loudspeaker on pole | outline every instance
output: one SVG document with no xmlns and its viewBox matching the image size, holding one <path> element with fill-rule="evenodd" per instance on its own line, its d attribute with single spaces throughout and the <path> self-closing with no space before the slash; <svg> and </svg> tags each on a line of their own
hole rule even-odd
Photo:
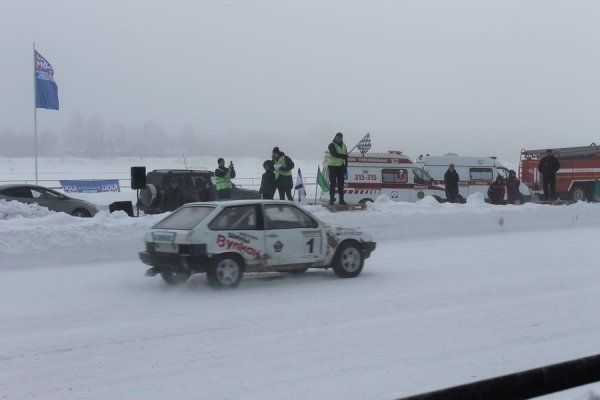
<svg viewBox="0 0 600 400">
<path fill-rule="evenodd" d="M 143 189 L 146 185 L 146 168 L 143 166 L 131 166 L 131 189 Z"/>
</svg>

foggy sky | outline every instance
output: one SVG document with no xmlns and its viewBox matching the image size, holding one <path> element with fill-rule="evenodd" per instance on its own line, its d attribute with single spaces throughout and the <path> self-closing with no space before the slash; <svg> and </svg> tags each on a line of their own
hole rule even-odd
<svg viewBox="0 0 600 400">
<path fill-rule="evenodd" d="M 367 132 L 372 133 L 373 151 L 402 150 L 414 158 L 421 154 L 497 155 L 500 159 L 516 159 L 521 149 L 586 145 L 600 141 L 598 107 L 600 103 L 600 1 L 541 1 L 513 0 L 490 1 L 414 0 L 407 1 L 251 0 L 145 0 L 0 0 L 0 128 L 11 128 L 25 135 L 33 135 L 33 97 L 32 44 L 54 67 L 62 110 L 38 110 L 38 130 L 64 131 L 75 114 L 112 123 L 141 126 L 152 120 L 169 133 L 189 129 L 214 143 L 222 143 L 226 155 L 267 156 L 275 145 L 293 156 L 320 158 L 336 131 L 342 131 L 351 147 Z"/>
</svg>

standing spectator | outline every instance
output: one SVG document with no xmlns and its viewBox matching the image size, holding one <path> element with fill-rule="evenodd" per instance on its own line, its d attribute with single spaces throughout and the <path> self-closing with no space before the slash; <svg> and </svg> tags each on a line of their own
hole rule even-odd
<svg viewBox="0 0 600 400">
<path fill-rule="evenodd" d="M 330 186 L 330 198 L 329 205 L 333 205 L 335 200 L 335 191 L 337 186 L 339 197 L 339 204 L 347 204 L 344 200 L 344 181 L 347 168 L 347 149 L 343 141 L 343 134 L 339 131 L 333 139 L 332 143 L 329 144 L 328 148 L 329 154 L 327 158 L 327 162 L 329 174 Z"/>
<path fill-rule="evenodd" d="M 169 182 L 169 186 L 164 192 L 163 201 L 163 205 L 162 209 L 165 211 L 173 211 L 181 206 L 185 203 L 184 199 L 184 195 L 183 191 L 179 188 L 179 179 L 172 177 Z"/>
<path fill-rule="evenodd" d="M 276 189 L 276 185 L 274 168 L 272 160 L 267 160 L 263 163 L 263 167 L 265 171 L 262 175 L 261 185 L 259 191 L 262 199 L 273 199 Z"/>
<path fill-rule="evenodd" d="M 236 177 L 236 175 L 233 163 L 231 160 L 229 164 L 229 167 L 225 167 L 225 160 L 222 158 L 218 158 L 218 167 L 214 173 L 216 180 L 217 199 L 220 200 L 231 199 L 231 194 L 232 184 L 231 179 Z"/>
<path fill-rule="evenodd" d="M 293 160 L 278 148 L 278 147 L 274 147 L 272 153 L 272 157 L 274 164 L 276 186 L 281 200 L 285 200 L 286 195 L 288 200 L 293 201 L 292 192 L 293 185 L 292 170 L 294 166 Z"/>
<path fill-rule="evenodd" d="M 213 200 L 213 196 L 211 188 L 211 182 L 208 180 L 204 180 L 204 178 L 201 182 L 200 187 L 198 193 L 198 201 L 211 201 Z"/>
<path fill-rule="evenodd" d="M 454 203 L 459 202 L 458 194 L 459 194 L 458 184 L 459 180 L 459 176 L 454 167 L 454 164 L 450 163 L 448 169 L 444 175 L 446 198 L 449 203 Z"/>
<path fill-rule="evenodd" d="M 503 204 L 505 192 L 504 180 L 502 176 L 498 174 L 496 180 L 490 184 L 487 192 L 490 204 L 499 205 Z"/>
<path fill-rule="evenodd" d="M 508 204 L 521 204 L 522 201 L 519 189 L 520 184 L 520 180 L 518 179 L 514 170 L 510 170 L 509 175 L 506 181 L 507 200 Z"/>
<path fill-rule="evenodd" d="M 548 149 L 545 156 L 540 161 L 538 165 L 538 171 L 542 174 L 543 180 L 543 186 L 544 196 L 546 201 L 551 201 L 556 199 L 555 184 L 556 186 L 556 174 L 560 167 L 560 163 L 558 159 L 554 156 L 552 150 Z"/>
</svg>

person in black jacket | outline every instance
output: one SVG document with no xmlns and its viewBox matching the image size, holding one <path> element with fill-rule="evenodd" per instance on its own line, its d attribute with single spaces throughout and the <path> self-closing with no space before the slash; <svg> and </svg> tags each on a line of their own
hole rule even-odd
<svg viewBox="0 0 600 400">
<path fill-rule="evenodd" d="M 184 199 L 184 195 L 183 191 L 179 188 L 179 180 L 176 178 L 171 178 L 169 182 L 169 187 L 164 191 L 163 204 L 162 210 L 167 211 L 173 211 L 181 206 L 185 203 Z"/>
<path fill-rule="evenodd" d="M 502 176 L 498 174 L 495 181 L 490 184 L 487 192 L 490 204 L 499 205 L 503 204 L 505 193 L 505 185 L 504 180 Z"/>
<path fill-rule="evenodd" d="M 260 184 L 259 192 L 262 199 L 273 199 L 275 192 L 277 188 L 276 185 L 274 169 L 273 162 L 272 160 L 267 160 L 262 164 L 265 171 L 262 175 L 261 186 Z"/>
<path fill-rule="evenodd" d="M 542 174 L 543 180 L 543 188 L 545 200 L 550 201 L 556 199 L 555 184 L 556 186 L 556 174 L 560 167 L 560 163 L 558 159 L 554 156 L 552 150 L 548 149 L 545 156 L 540 161 L 538 165 L 538 171 Z"/>
<path fill-rule="evenodd" d="M 294 163 L 291 158 L 281 151 L 278 147 L 274 147 L 272 153 L 272 159 L 274 163 L 275 176 L 276 186 L 281 200 L 285 200 L 286 195 L 288 200 L 293 201 L 292 192 L 293 187 L 294 187 L 292 175 L 292 171 L 294 167 Z"/>
<path fill-rule="evenodd" d="M 516 171 L 510 169 L 509 175 L 506 181 L 506 186 L 507 200 L 508 204 L 521 204 L 522 201 L 520 191 L 519 192 L 520 181 L 516 175 Z"/>
<path fill-rule="evenodd" d="M 459 192 L 458 186 L 459 178 L 458 174 L 454 168 L 454 164 L 449 164 L 448 169 L 444 175 L 445 187 L 447 201 L 450 203 L 455 203 L 459 202 L 458 194 Z"/>
</svg>

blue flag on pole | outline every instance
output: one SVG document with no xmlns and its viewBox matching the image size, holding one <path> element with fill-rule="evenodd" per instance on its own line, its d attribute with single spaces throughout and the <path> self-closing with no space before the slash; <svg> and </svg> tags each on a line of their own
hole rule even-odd
<svg viewBox="0 0 600 400">
<path fill-rule="evenodd" d="M 58 88 L 56 83 L 54 80 L 54 70 L 50 63 L 39 53 L 35 50 L 35 76 L 36 108 L 41 108 L 59 110 Z"/>
</svg>

